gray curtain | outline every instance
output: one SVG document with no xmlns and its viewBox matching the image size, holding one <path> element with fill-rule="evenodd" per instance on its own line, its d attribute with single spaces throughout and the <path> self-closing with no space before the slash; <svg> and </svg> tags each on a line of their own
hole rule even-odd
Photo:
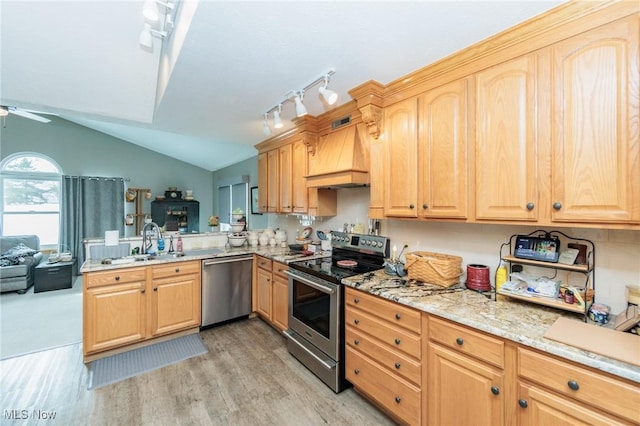
<svg viewBox="0 0 640 426">
<path fill-rule="evenodd" d="M 85 256 L 82 240 L 86 238 L 103 238 L 105 230 L 119 230 L 120 234 L 124 236 L 124 178 L 111 178 L 62 175 L 61 226 L 60 242 L 63 249 L 69 248 L 78 260 L 78 266 L 83 264 Z"/>
</svg>

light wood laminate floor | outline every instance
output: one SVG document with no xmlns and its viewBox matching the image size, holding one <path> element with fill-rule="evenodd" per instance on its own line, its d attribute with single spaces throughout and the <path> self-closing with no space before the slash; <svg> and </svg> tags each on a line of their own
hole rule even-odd
<svg viewBox="0 0 640 426">
<path fill-rule="evenodd" d="M 35 424 L 58 425 L 371 425 L 393 425 L 392 421 L 351 389 L 336 395 L 286 351 L 284 338 L 260 319 L 256 318 L 202 331 L 201 335 L 209 350 L 207 354 L 92 391 L 87 390 L 87 369 L 82 362 L 81 344 L 77 344 L 6 360 L 0 362 L 0 424 L 30 425 Z M 55 418 L 45 419 L 43 414 L 55 413 Z"/>
</svg>

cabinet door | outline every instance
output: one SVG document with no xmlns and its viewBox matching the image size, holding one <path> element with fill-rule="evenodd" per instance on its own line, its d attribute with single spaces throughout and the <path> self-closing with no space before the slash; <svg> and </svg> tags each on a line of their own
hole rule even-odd
<svg viewBox="0 0 640 426">
<path fill-rule="evenodd" d="M 86 289 L 84 293 L 83 327 L 84 331 L 83 336 L 84 354 L 102 351 L 141 341 L 146 337 L 146 325 L 145 316 L 146 312 L 145 281 L 136 281 L 123 284 L 110 285 Z"/>
<path fill-rule="evenodd" d="M 427 412 L 430 425 L 502 425 L 504 421 L 504 403 L 502 393 L 504 388 L 502 371 L 435 344 L 429 343 L 427 376 L 428 404 Z"/>
<path fill-rule="evenodd" d="M 553 64 L 552 85 L 553 122 L 552 141 L 553 150 L 552 220 L 562 222 L 640 222 L 640 130 L 638 126 L 639 102 L 638 85 L 640 69 L 638 58 L 639 21 L 636 16 L 600 27 L 555 45 L 552 49 Z"/>
<path fill-rule="evenodd" d="M 278 212 L 285 213 L 291 213 L 293 209 L 292 194 L 292 148 L 291 143 L 278 148 L 279 163 L 278 164 L 278 173 L 280 185 L 279 208 Z"/>
<path fill-rule="evenodd" d="M 386 108 L 385 115 L 385 147 L 384 151 L 386 168 L 385 172 L 384 211 L 385 216 L 408 217 L 417 217 L 417 166 L 418 159 L 417 138 L 417 98 L 411 98 L 392 105 Z"/>
<path fill-rule="evenodd" d="M 272 322 L 276 327 L 282 330 L 288 329 L 288 281 L 286 278 L 273 274 L 273 299 Z"/>
<path fill-rule="evenodd" d="M 258 267 L 257 271 L 256 290 L 257 294 L 256 301 L 256 312 L 261 315 L 266 319 L 270 320 L 272 313 L 272 300 L 271 277 L 271 272 Z"/>
<path fill-rule="evenodd" d="M 154 336 L 166 334 L 199 326 L 201 319 L 201 306 L 200 291 L 201 283 L 199 274 L 186 274 L 173 277 L 152 280 L 151 310 L 151 334 Z"/>
<path fill-rule="evenodd" d="M 291 176 L 292 186 L 292 204 L 294 213 L 308 213 L 308 201 L 309 197 L 306 185 L 306 179 L 308 159 L 307 152 L 307 147 L 301 140 L 291 144 L 292 154 L 292 172 Z"/>
<path fill-rule="evenodd" d="M 519 387 L 518 412 L 518 425 L 524 426 L 549 425 L 595 425 L 619 425 L 626 424 L 614 418 L 593 410 L 589 406 L 577 403 L 570 399 L 547 391 L 539 387 L 521 382 Z"/>
<path fill-rule="evenodd" d="M 534 221 L 538 219 L 538 208 L 537 203 L 539 179 L 536 154 L 537 150 L 536 89 L 536 54 L 530 54 L 491 68 L 476 75 L 476 157 L 475 161 L 476 177 L 476 218 L 492 220 L 513 220 Z"/>
<path fill-rule="evenodd" d="M 463 79 L 432 90 L 419 98 L 420 111 L 419 179 L 420 199 L 418 209 L 420 216 L 439 218 L 467 218 L 467 165 L 468 129 L 467 119 L 468 79 Z"/>
<path fill-rule="evenodd" d="M 267 209 L 268 212 L 277 212 L 279 201 L 279 193 L 280 187 L 278 167 L 279 151 L 277 148 L 268 152 L 267 153 Z"/>
<path fill-rule="evenodd" d="M 258 201 L 259 211 L 263 213 L 267 212 L 268 192 L 268 158 L 267 153 L 259 153 L 257 163 L 258 173 Z"/>
</svg>

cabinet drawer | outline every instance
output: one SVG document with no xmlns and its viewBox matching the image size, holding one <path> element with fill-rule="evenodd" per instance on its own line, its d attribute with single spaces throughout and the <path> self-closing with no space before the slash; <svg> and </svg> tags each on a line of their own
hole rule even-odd
<svg viewBox="0 0 640 426">
<path fill-rule="evenodd" d="M 421 316 L 420 312 L 393 302 L 350 288 L 346 288 L 345 299 L 347 304 L 355 306 L 358 308 L 392 323 L 403 327 L 418 334 L 421 334 Z"/>
<path fill-rule="evenodd" d="M 464 327 L 459 326 L 431 317 L 429 323 L 429 339 L 466 354 L 498 367 L 504 368 L 504 342 L 500 340 L 487 336 Z"/>
<path fill-rule="evenodd" d="M 633 421 L 640 424 L 640 387 L 632 385 L 563 361 L 525 349 L 518 348 L 518 373 L 521 378 L 526 378 L 543 386 L 587 404 Z"/>
<path fill-rule="evenodd" d="M 272 262 L 271 260 L 261 256 L 257 256 L 257 266 L 260 268 L 270 271 L 272 270 Z"/>
<path fill-rule="evenodd" d="M 372 336 L 377 340 L 393 348 L 413 357 L 417 360 L 421 360 L 421 346 L 420 337 L 406 330 L 387 323 L 373 316 L 348 306 L 345 310 L 345 320 L 347 324 L 360 331 Z"/>
<path fill-rule="evenodd" d="M 287 279 L 288 279 L 288 275 L 284 274 L 286 273 L 284 272 L 288 270 L 288 266 L 286 264 L 274 261 L 272 263 L 272 270 L 273 274 L 276 274 Z"/>
<path fill-rule="evenodd" d="M 392 372 L 411 382 L 419 388 L 421 381 L 421 364 L 404 355 L 399 351 L 392 350 L 385 345 L 379 343 L 374 339 L 366 336 L 349 325 L 346 328 L 345 335 L 346 343 L 364 355 L 374 360 Z"/>
<path fill-rule="evenodd" d="M 347 345 L 346 352 L 346 378 L 358 389 L 373 399 L 396 417 L 411 425 L 416 425 L 420 423 L 420 390 L 383 369 Z"/>
<path fill-rule="evenodd" d="M 107 285 L 134 282 L 146 281 L 146 268 L 144 267 L 132 268 L 121 269 L 99 272 L 93 272 L 84 275 L 85 288 L 89 288 Z"/>
<path fill-rule="evenodd" d="M 166 265 L 158 266 L 154 266 L 152 269 L 152 276 L 154 279 L 174 276 L 188 274 L 199 273 L 201 269 L 201 261 L 190 261 L 188 262 L 174 262 Z"/>
</svg>

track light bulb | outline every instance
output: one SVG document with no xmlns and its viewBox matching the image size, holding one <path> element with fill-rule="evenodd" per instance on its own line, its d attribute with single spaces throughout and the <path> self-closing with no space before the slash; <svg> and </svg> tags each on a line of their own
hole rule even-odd
<svg viewBox="0 0 640 426">
<path fill-rule="evenodd" d="M 283 123 L 281 119 L 280 114 L 282 107 L 280 104 L 277 109 L 273 112 L 274 118 L 273 117 L 274 128 L 279 129 L 283 127 Z"/>
<path fill-rule="evenodd" d="M 294 98 L 296 114 L 297 117 L 301 117 L 305 115 L 307 115 L 307 110 L 303 103 L 304 92 L 301 91 L 301 92 L 296 93 Z"/>
<path fill-rule="evenodd" d="M 329 81 L 329 75 L 325 75 L 324 78 L 324 84 L 321 88 L 320 86 L 319 92 L 325 100 L 329 105 L 333 105 L 337 100 L 338 96 L 336 92 L 327 88 Z"/>
</svg>

